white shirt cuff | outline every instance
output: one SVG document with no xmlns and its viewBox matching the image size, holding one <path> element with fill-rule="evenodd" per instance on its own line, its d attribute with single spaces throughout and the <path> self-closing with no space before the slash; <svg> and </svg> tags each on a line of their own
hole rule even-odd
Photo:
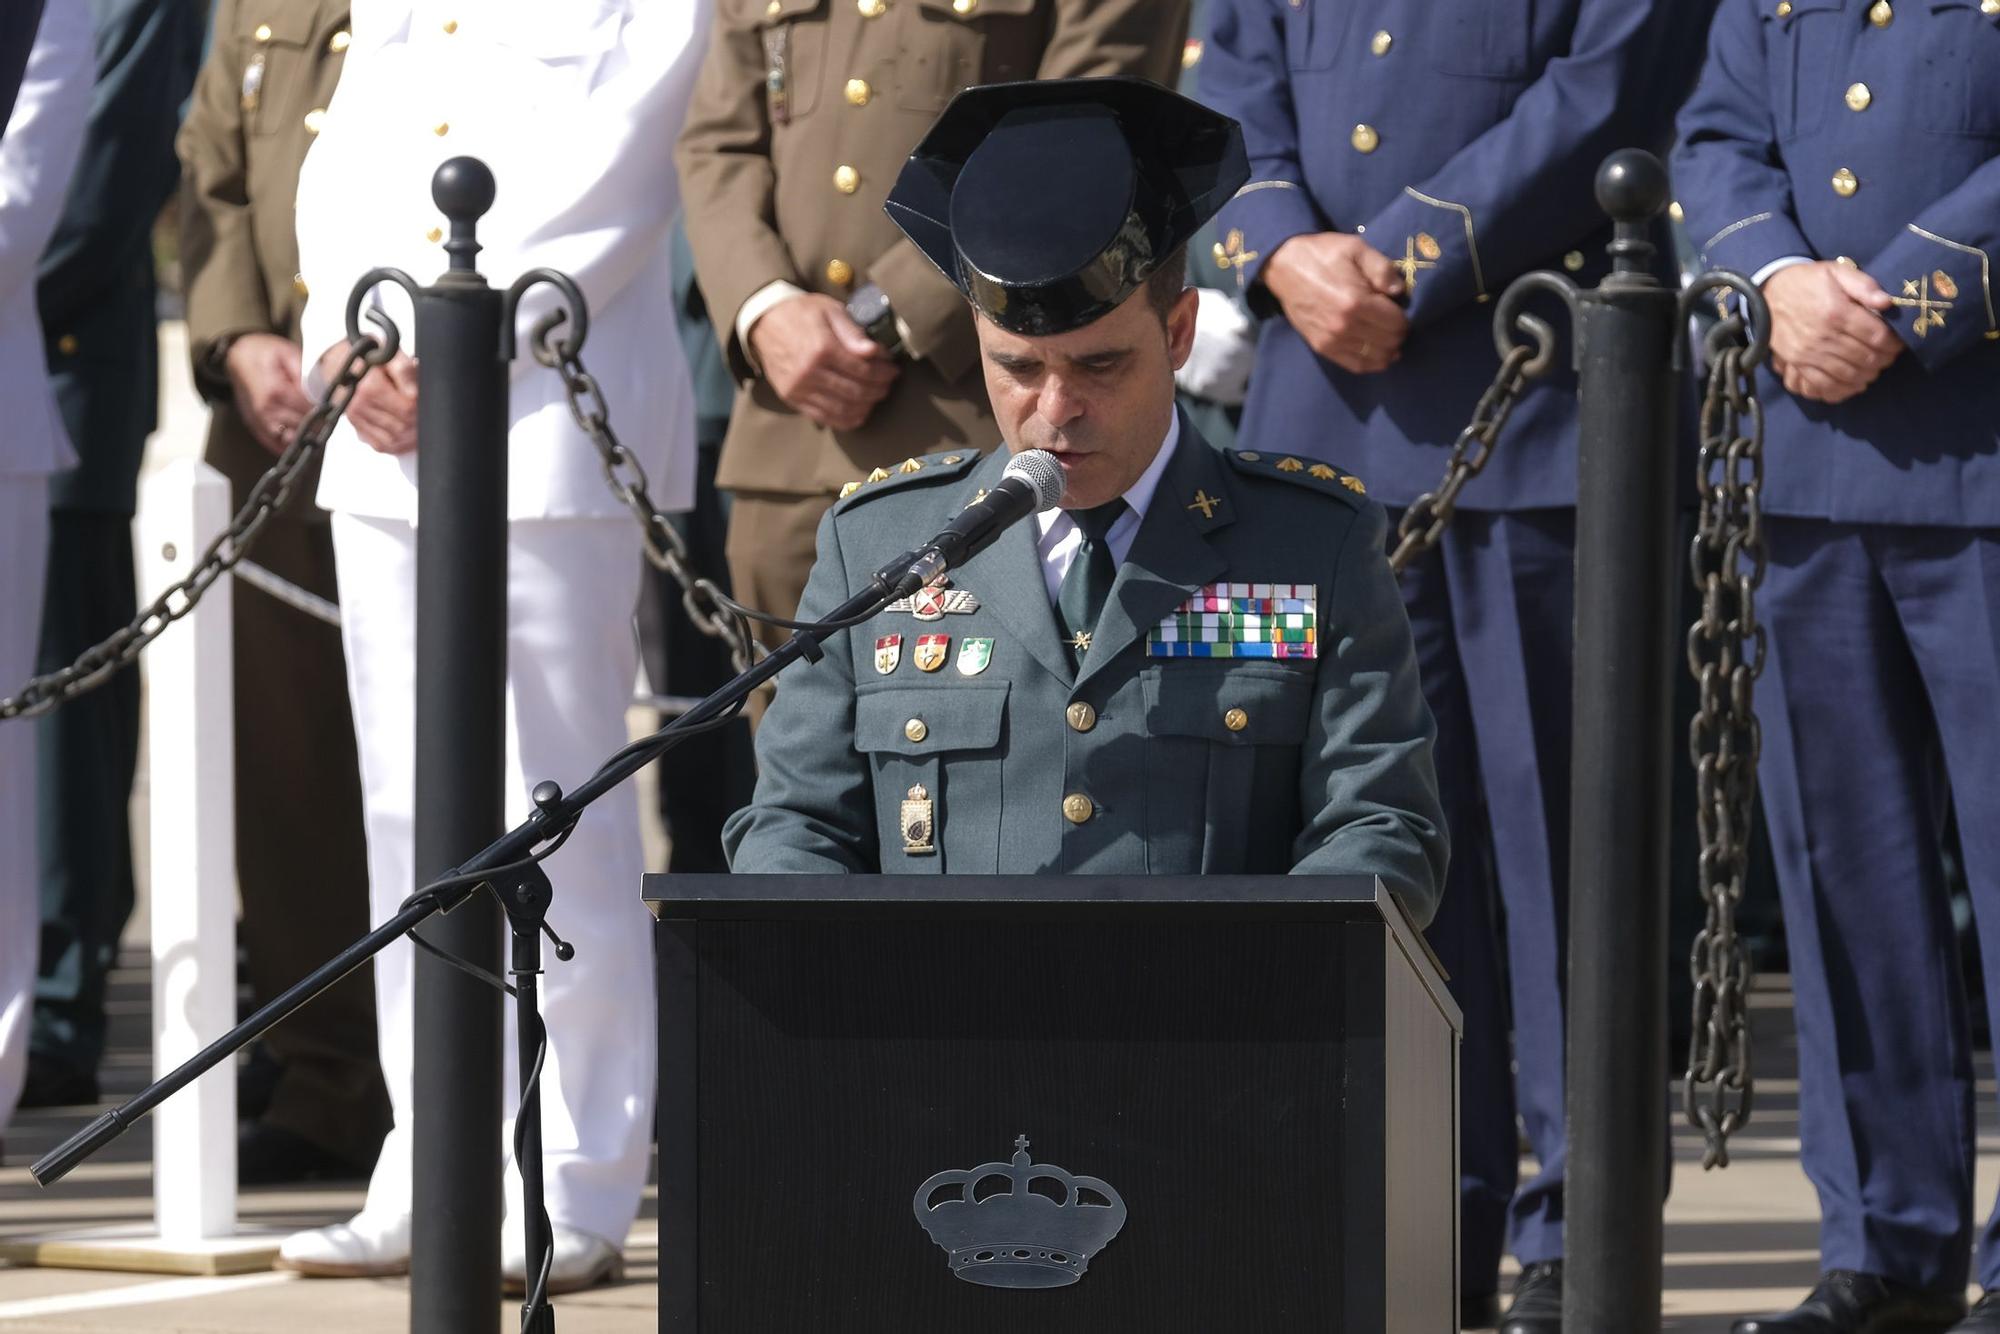
<svg viewBox="0 0 2000 1334">
<path fill-rule="evenodd" d="M 1752 284 L 1760 289 L 1774 275 L 1781 270 L 1798 265 L 1815 262 L 1809 257 L 1802 255 L 1788 255 L 1772 260 L 1763 266 L 1752 275 Z"/>
<path fill-rule="evenodd" d="M 802 288 L 787 280 L 776 280 L 759 289 L 744 301 L 736 315 L 734 329 L 737 341 L 749 363 L 762 374 L 750 340 L 751 331 L 758 319 L 782 302 L 806 294 Z"/>
</svg>

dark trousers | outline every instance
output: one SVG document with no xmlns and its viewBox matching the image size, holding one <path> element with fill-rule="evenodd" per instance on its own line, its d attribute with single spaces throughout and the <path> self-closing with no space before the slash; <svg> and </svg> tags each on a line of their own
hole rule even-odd
<svg viewBox="0 0 2000 1334">
<path fill-rule="evenodd" d="M 32 1060 L 53 1073 L 93 1077 L 104 1051 L 106 979 L 134 899 L 129 803 L 135 773 L 139 720 L 139 672 L 129 667 L 98 687 L 37 720 L 40 887 L 39 966 L 31 1040 Z M 55 509 L 50 516 L 49 553 L 36 673 L 53 671 L 131 620 L 137 607 L 130 515 Z"/>
<path fill-rule="evenodd" d="M 1564 1075 L 1574 517 L 1572 510 L 1459 514 L 1439 547 L 1406 569 L 1402 581 L 1426 695 L 1438 726 L 1436 766 L 1452 843 L 1450 870 L 1438 915 L 1427 931 L 1464 1014 L 1461 1078 L 1461 1289 L 1471 1295 L 1494 1292 L 1503 1248 L 1524 1264 L 1561 1257 L 1565 1158 Z M 1517 1117 L 1540 1166 L 1534 1178 L 1520 1183 Z"/>
<path fill-rule="evenodd" d="M 1784 910 L 1798 1025 L 1802 1161 L 1820 1196 L 1822 1265 L 1865 1270 L 1930 1287 L 1956 1288 L 1965 1282 L 1972 1241 L 1975 1088 L 1965 1000 L 1940 851 L 1947 808 L 1956 805 L 1966 877 L 1984 958 L 1989 1005 L 2000 999 L 2000 530 L 1921 529 L 1766 517 L 1771 564 L 1758 606 L 1771 638 L 1757 703 L 1763 736 L 1760 782 Z M 1980 1237 L 1977 1277 L 1985 1288 L 2000 1286 L 2000 1207 Z"/>
<path fill-rule="evenodd" d="M 659 805 L 671 846 L 669 871 L 684 873 L 727 872 L 720 839 L 723 822 L 750 799 L 756 777 L 747 720 L 682 741 L 659 762 Z M 679 585 L 649 564 L 637 614 L 642 652 L 649 680 L 657 693 L 701 698 L 736 675 L 724 643 L 700 632 L 684 609 Z M 695 570 L 730 590 L 725 546 L 729 509 L 726 497 L 714 485 L 719 447 L 705 446 L 699 451 L 695 508 L 673 520 L 688 546 Z"/>
</svg>

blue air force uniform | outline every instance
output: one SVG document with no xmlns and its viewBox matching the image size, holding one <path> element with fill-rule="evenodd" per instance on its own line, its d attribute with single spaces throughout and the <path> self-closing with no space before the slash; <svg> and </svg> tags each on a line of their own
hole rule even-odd
<svg viewBox="0 0 2000 1334">
<path fill-rule="evenodd" d="M 1714 25 L 1708 71 L 1683 113 L 1675 176 L 1688 223 L 1709 264 L 1756 275 L 1791 257 L 1851 263 L 1869 274 L 1897 303 L 1885 316 L 1907 347 L 1871 387 L 1838 407 L 1791 397 L 1767 369 L 1758 384 L 1766 421 L 1765 533 L 1772 563 L 1758 603 L 1771 640 L 1757 705 L 1764 732 L 1760 782 L 1782 889 L 1799 1023 L 1803 1161 L 1821 1199 L 1823 1263 L 1940 1290 L 1964 1284 L 1971 1238 L 1974 1090 L 1966 1018 L 1939 860 L 1939 828 L 1949 799 L 1955 803 L 1992 998 L 2000 997 L 2000 575 L 2000 332 L 1993 273 L 2000 241 L 2000 0 L 1725 0 Z M 1980 1238 L 1977 1279 L 2000 1288 L 2000 1212 Z"/>
<path fill-rule="evenodd" d="M 1591 188 L 1602 158 L 1621 146 L 1667 146 L 1672 108 L 1695 74 L 1706 6 L 1677 0 L 1377 0 L 1218 0 L 1203 56 L 1204 97 L 1244 123 L 1253 179 L 1221 213 L 1222 251 L 1255 310 L 1279 314 L 1260 277 L 1269 258 L 1291 237 L 1328 231 L 1358 233 L 1402 267 L 1411 328 L 1398 363 L 1379 375 L 1353 375 L 1321 359 L 1282 316 L 1264 323 L 1240 439 L 1253 450 L 1281 440 L 1343 460 L 1392 508 L 1438 486 L 1453 443 L 1497 369 L 1491 304 L 1521 272 L 1554 268 L 1589 286 L 1606 272 L 1609 229 Z M 1404 589 L 1441 745 L 1438 766 L 1455 847 L 1448 887 L 1432 936 L 1467 1019 L 1462 1086 L 1462 1286 L 1471 1298 L 1494 1292 L 1503 1239 L 1526 1266 L 1562 1254 L 1564 905 L 1568 849 L 1571 575 L 1575 489 L 1575 386 L 1565 348 L 1552 375 L 1521 402 L 1483 475 L 1468 486 L 1444 545 L 1405 574 Z M 1517 1190 L 1517 1110 L 1542 1168 Z M 1508 1001 L 1519 1071 L 1509 1084 Z M 1504 945 L 1495 913 L 1505 903 Z"/>
</svg>

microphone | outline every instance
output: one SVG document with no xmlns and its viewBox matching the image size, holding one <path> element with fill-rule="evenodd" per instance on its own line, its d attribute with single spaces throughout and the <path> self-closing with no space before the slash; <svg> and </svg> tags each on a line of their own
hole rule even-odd
<svg viewBox="0 0 2000 1334">
<path fill-rule="evenodd" d="M 1007 464 L 1000 481 L 980 499 L 963 509 L 949 525 L 923 546 L 890 562 L 877 572 L 876 578 L 894 590 L 893 597 L 907 597 L 952 569 L 958 568 L 992 543 L 1005 528 L 1027 516 L 1059 505 L 1066 485 L 1060 464 L 1051 452 L 1035 449 L 1015 454 Z"/>
</svg>

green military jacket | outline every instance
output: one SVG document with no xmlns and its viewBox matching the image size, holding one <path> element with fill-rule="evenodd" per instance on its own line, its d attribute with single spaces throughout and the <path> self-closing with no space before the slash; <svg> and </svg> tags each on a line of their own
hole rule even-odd
<svg viewBox="0 0 2000 1334">
<path fill-rule="evenodd" d="M 759 732 L 756 799 L 725 826 L 725 843 L 735 872 L 1046 873 L 1360 873 L 1380 875 L 1419 924 L 1430 920 L 1443 882 L 1447 848 L 1432 762 L 1433 722 L 1423 698 L 1405 609 L 1384 557 L 1387 518 L 1350 477 L 1303 460 L 1215 450 L 1184 422 L 1179 444 L 1134 538 L 1081 667 L 1073 676 L 1047 593 L 1032 520 L 1018 523 L 951 577 L 949 587 L 829 640 L 824 661 L 788 670 Z M 927 537 L 1002 475 L 1006 453 L 940 453 L 881 473 L 842 499 L 824 520 L 800 616 L 822 615 L 865 584 L 872 571 Z M 1259 634 L 1242 619 L 1181 611 L 1196 596 L 1272 593 L 1275 584 L 1313 612 L 1289 617 L 1281 649 L 1200 642 Z"/>
</svg>

